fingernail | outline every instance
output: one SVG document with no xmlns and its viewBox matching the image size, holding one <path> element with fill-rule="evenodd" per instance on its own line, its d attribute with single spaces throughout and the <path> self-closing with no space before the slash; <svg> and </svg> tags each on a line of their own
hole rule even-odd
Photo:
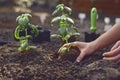
<svg viewBox="0 0 120 80">
<path fill-rule="evenodd" d="M 101 55 L 104 56 L 104 54 Z"/>
<path fill-rule="evenodd" d="M 104 58 L 103 56 L 103 60 L 106 60 L 105 56 Z"/>
<path fill-rule="evenodd" d="M 105 53 L 104 52 L 102 56 L 105 56 L 107 54 Z"/>
<path fill-rule="evenodd" d="M 80 60 L 76 60 L 76 62 L 80 62 Z"/>
</svg>

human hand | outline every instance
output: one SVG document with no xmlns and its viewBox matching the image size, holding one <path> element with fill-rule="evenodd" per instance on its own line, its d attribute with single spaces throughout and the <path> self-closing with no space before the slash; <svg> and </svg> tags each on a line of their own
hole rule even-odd
<svg viewBox="0 0 120 80">
<path fill-rule="evenodd" d="M 78 49 L 80 52 L 79 56 L 77 57 L 76 61 L 79 62 L 87 55 L 93 54 L 91 53 L 95 51 L 95 47 L 94 49 L 95 46 L 91 43 L 93 42 L 88 42 L 90 43 L 75 41 L 77 42 L 68 43 L 64 44 L 59 50 L 58 53 L 60 53 L 60 52 L 63 47 L 67 47 L 68 48 L 71 44 L 75 44 L 72 46 L 71 47 L 71 48 Z"/>
<path fill-rule="evenodd" d="M 111 49 L 111 51 L 103 53 L 103 60 L 107 60 L 111 61 L 120 62 L 120 39 Z"/>
</svg>

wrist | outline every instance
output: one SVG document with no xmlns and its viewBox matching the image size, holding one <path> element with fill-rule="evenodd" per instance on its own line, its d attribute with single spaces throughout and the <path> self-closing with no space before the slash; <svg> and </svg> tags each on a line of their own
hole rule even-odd
<svg viewBox="0 0 120 80">
<path fill-rule="evenodd" d="M 89 43 L 89 48 L 90 46 L 91 50 L 92 53 L 98 50 L 99 50 L 99 44 L 98 46 L 97 42 L 93 41 Z"/>
</svg>

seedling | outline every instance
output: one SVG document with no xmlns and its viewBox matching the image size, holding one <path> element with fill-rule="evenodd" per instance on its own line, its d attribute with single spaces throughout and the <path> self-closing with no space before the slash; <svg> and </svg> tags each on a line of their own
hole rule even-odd
<svg viewBox="0 0 120 80">
<path fill-rule="evenodd" d="M 91 26 L 90 27 L 91 33 L 89 33 L 85 32 L 85 41 L 88 42 L 92 41 L 99 37 L 100 34 L 96 34 L 96 29 L 97 29 L 96 25 L 97 13 L 97 9 L 96 8 L 92 8 L 91 11 L 91 15 L 90 13 L 91 17 Z"/>
<path fill-rule="evenodd" d="M 52 19 L 51 23 L 52 27 L 55 23 L 59 23 L 58 34 L 54 34 L 50 36 L 52 37 L 50 38 L 59 37 L 64 41 L 66 42 L 64 43 L 68 43 L 68 40 L 73 36 L 79 36 L 80 35 L 77 30 L 77 29 L 74 24 L 74 21 L 69 17 L 70 13 L 71 15 L 72 9 L 68 7 L 63 4 L 58 4 L 60 5 L 57 5 L 55 10 L 52 14 L 52 16 L 55 18 Z M 74 33 L 70 32 L 71 29 L 75 31 Z M 54 17 L 55 15 L 57 17 Z"/>
<path fill-rule="evenodd" d="M 76 44 L 76 42 L 70 42 L 72 43 L 68 43 L 60 49 L 59 53 L 63 54 L 70 51 L 70 48 L 75 46 Z"/>
<path fill-rule="evenodd" d="M 20 47 L 17 49 L 20 51 L 26 51 L 32 48 L 36 49 L 35 48 L 37 47 L 33 46 L 29 46 L 28 41 L 28 39 L 31 39 L 32 37 L 33 36 L 28 34 L 28 30 L 30 29 L 32 29 L 30 30 L 34 32 L 34 36 L 37 37 L 39 33 L 39 32 L 36 27 L 36 26 L 30 23 L 29 22 L 29 17 L 33 17 L 29 14 L 23 14 L 21 15 L 16 18 L 16 23 L 17 21 L 18 25 L 15 30 L 14 34 L 15 38 L 19 40 L 20 42 Z M 22 35 L 21 33 L 22 31 Z"/>
<path fill-rule="evenodd" d="M 60 34 L 55 34 L 51 35 L 51 38 L 58 37 L 60 37 L 62 40 L 63 41 L 66 43 L 70 42 L 69 41 L 69 39 L 73 36 L 78 36 L 81 34 L 79 33 L 78 32 L 78 31 L 75 25 L 74 26 L 74 22 L 69 16 L 71 15 L 72 9 L 68 7 L 63 4 L 58 4 L 60 5 L 57 5 L 55 10 L 52 14 L 52 16 L 55 18 L 52 19 L 51 23 L 52 27 L 55 23 L 59 23 L 58 33 Z M 71 44 L 71 45 L 67 46 L 68 47 L 63 47 L 60 52 L 61 53 L 66 53 L 64 52 L 69 51 L 70 47 L 73 45 L 70 43 L 68 44 Z M 55 15 L 57 17 L 54 17 Z M 71 31 L 72 30 L 74 31 Z"/>
</svg>

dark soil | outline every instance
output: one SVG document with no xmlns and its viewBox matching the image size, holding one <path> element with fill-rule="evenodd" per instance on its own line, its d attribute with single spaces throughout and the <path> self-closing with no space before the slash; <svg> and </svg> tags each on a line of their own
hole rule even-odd
<svg viewBox="0 0 120 80">
<path fill-rule="evenodd" d="M 13 34 L 14 29 L 17 25 L 16 23 L 15 25 L 15 20 L 18 14 L 20 14 L 21 13 L 17 13 L 11 12 L 12 15 L 9 15 L 9 13 L 3 12 L 1 13 L 0 14 L 0 24 L 1 22 L 0 29 L 0 40 L 2 41 L 6 41 L 10 42 L 6 44 L 0 46 L 0 80 L 120 80 L 120 63 L 118 63 L 107 61 L 103 61 L 102 58 L 102 53 L 110 50 L 110 49 L 112 45 L 109 46 L 103 49 L 96 52 L 96 54 L 89 56 L 85 57 L 83 61 L 79 63 L 76 63 L 75 60 L 78 55 L 79 55 L 79 51 L 75 50 L 70 50 L 70 52 L 66 53 L 69 55 L 64 55 L 62 59 L 59 60 L 55 57 L 57 57 L 55 54 L 62 45 L 62 43 L 60 39 L 54 39 L 49 42 L 45 42 L 37 44 L 38 43 L 31 43 L 30 41 L 30 45 L 34 45 L 38 47 L 37 48 L 36 50 L 31 50 L 27 52 L 18 52 L 19 43 L 16 41 L 14 41 Z M 75 19 L 75 23 L 81 34 L 81 36 L 76 40 L 84 41 L 84 33 L 85 31 L 89 32 L 89 20 L 86 20 L 83 25 L 84 26 L 80 26 L 79 21 Z M 44 29 L 48 29 L 51 30 L 51 34 L 54 33 L 56 33 L 56 27 L 50 27 L 50 21 L 51 20 L 47 19 L 44 26 L 39 23 L 40 25 L 44 27 Z M 97 32 L 102 34 L 103 32 L 103 27 L 100 27 L 104 25 L 102 22 L 99 22 L 98 24 L 98 28 L 100 26 L 99 30 Z M 32 17 L 35 17 L 32 21 L 36 23 L 39 22 L 39 19 L 35 16 Z M 3 18 L 5 18 L 6 19 L 4 23 Z M 3 16 L 7 16 L 7 18 L 3 17 Z M 12 28 L 11 26 L 10 24 L 12 24 Z M 2 13 L 7 13 L 5 14 Z M 6 24 L 8 23 L 9 25 Z M 13 25 L 14 23 L 14 27 Z"/>
</svg>

